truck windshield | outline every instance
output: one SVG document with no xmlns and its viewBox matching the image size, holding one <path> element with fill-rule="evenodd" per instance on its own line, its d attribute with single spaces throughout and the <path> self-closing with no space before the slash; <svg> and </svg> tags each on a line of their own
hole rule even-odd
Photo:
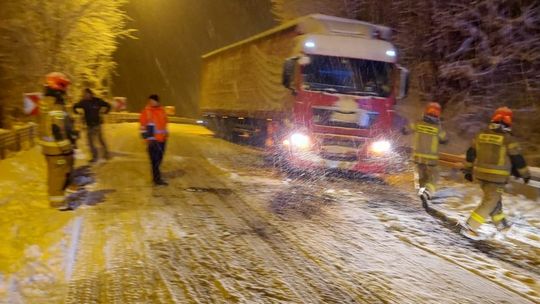
<svg viewBox="0 0 540 304">
<path fill-rule="evenodd" d="M 392 64 L 384 62 L 360 59 L 337 57 L 318 55 L 310 55 L 310 64 L 303 67 L 303 73 L 305 88 L 307 90 L 322 91 L 339 93 L 357 95 L 367 95 L 384 97 L 388 97 L 391 92 L 391 80 Z"/>
</svg>

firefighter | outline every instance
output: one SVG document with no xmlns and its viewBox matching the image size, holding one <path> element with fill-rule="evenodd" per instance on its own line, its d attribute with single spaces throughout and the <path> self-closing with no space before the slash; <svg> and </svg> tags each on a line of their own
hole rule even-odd
<svg viewBox="0 0 540 304">
<path fill-rule="evenodd" d="M 48 194 L 50 206 L 55 208 L 62 209 L 67 208 L 65 190 L 69 186 L 74 163 L 73 137 L 71 120 L 66 111 L 64 103 L 64 99 L 67 88 L 70 83 L 69 79 L 62 73 L 54 72 L 46 75 L 45 94 L 40 106 L 39 129 L 39 144 L 40 144 L 47 163 L 48 179 Z"/>
<path fill-rule="evenodd" d="M 436 190 L 436 184 L 438 177 L 439 144 L 445 144 L 447 140 L 446 132 L 442 129 L 440 121 L 441 111 L 441 107 L 439 103 L 431 102 L 425 108 L 423 118 L 415 123 L 411 124 L 410 128 L 414 131 L 413 148 L 413 160 L 416 165 L 418 176 L 419 190 L 418 194 L 422 202 L 425 208 L 429 200 L 431 200 Z"/>
<path fill-rule="evenodd" d="M 479 206 L 472 212 L 465 225 L 463 232 L 466 236 L 473 238 L 479 237 L 477 230 L 486 220 L 488 216 L 499 231 L 504 231 L 511 227 L 503 212 L 502 199 L 503 190 L 511 175 L 521 178 L 528 184 L 530 178 L 530 174 L 526 163 L 522 155 L 520 146 L 511 135 L 512 117 L 512 111 L 506 107 L 501 107 L 495 111 L 487 130 L 481 132 L 474 138 L 471 146 L 466 152 L 465 179 L 472 182 L 474 177 L 480 184 L 484 196 Z"/>
</svg>

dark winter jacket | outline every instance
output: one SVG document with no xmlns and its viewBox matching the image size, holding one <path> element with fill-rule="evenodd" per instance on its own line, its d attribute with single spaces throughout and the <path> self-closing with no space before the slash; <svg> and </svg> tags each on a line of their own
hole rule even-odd
<svg viewBox="0 0 540 304">
<path fill-rule="evenodd" d="M 73 106 L 73 111 L 77 114 L 82 114 L 77 110 L 82 109 L 84 110 L 85 121 L 88 126 L 99 126 L 102 122 L 100 115 L 101 113 L 101 108 L 105 108 L 105 112 L 102 114 L 105 114 L 109 112 L 111 108 L 110 104 L 97 97 L 92 97 L 94 98 L 88 100 L 84 99 L 79 102 Z"/>
</svg>

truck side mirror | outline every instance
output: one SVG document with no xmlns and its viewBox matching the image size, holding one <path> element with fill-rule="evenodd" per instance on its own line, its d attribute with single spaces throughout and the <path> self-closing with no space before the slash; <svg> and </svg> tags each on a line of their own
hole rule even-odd
<svg viewBox="0 0 540 304">
<path fill-rule="evenodd" d="M 400 79 L 399 94 L 397 97 L 398 101 L 399 100 L 405 99 L 408 95 L 409 85 L 409 70 L 404 67 L 400 66 L 398 66 L 398 68 L 400 72 Z"/>
<path fill-rule="evenodd" d="M 295 67 L 298 59 L 299 58 L 295 57 L 294 58 L 290 58 L 286 60 L 283 66 L 282 81 L 283 86 L 293 91 L 294 93 L 294 88 L 292 84 L 294 79 L 294 75 Z"/>
</svg>

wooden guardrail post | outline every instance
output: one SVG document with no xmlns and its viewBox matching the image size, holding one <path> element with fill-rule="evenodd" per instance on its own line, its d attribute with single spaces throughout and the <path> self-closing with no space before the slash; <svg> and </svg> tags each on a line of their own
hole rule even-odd
<svg viewBox="0 0 540 304">
<path fill-rule="evenodd" d="M 7 132 L 8 131 L 0 130 L 0 159 L 5 159 L 6 155 L 5 137 L 5 135 Z"/>
<path fill-rule="evenodd" d="M 15 148 L 14 146 L 15 151 L 20 151 L 22 150 L 21 135 L 21 129 L 14 129 L 14 142 Z"/>
<path fill-rule="evenodd" d="M 35 145 L 36 127 L 33 123 L 29 128 L 29 142 L 31 147 L 33 147 Z"/>
</svg>

